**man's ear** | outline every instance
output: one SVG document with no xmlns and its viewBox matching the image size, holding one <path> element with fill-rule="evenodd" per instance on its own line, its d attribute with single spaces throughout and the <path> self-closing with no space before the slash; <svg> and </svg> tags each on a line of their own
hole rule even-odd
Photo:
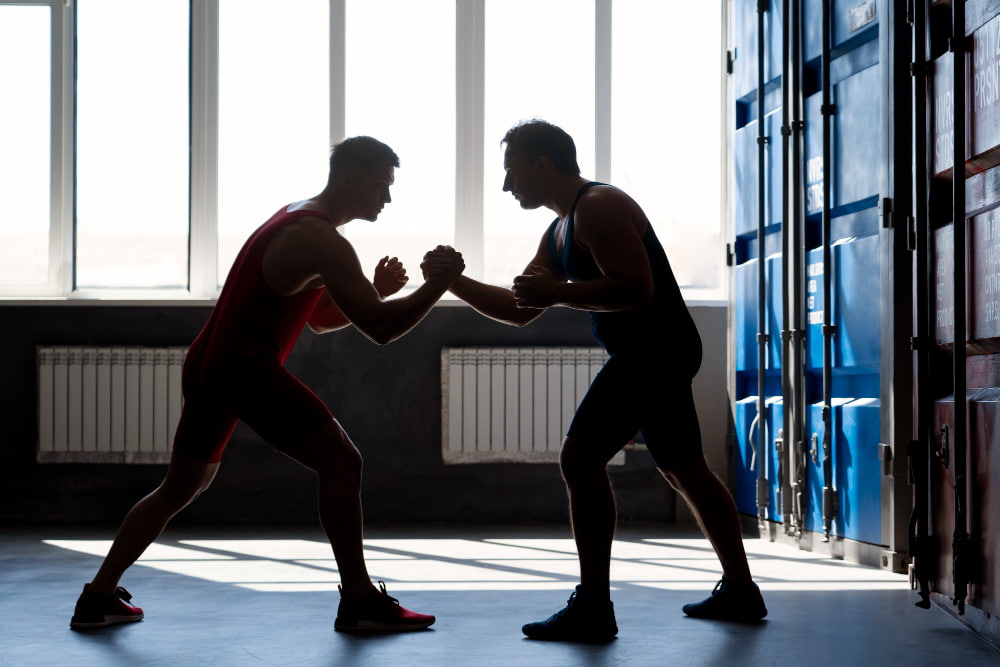
<svg viewBox="0 0 1000 667">
<path fill-rule="evenodd" d="M 535 163 L 531 166 L 539 173 L 549 173 L 556 167 L 549 157 L 544 155 L 540 155 L 535 159 Z"/>
</svg>

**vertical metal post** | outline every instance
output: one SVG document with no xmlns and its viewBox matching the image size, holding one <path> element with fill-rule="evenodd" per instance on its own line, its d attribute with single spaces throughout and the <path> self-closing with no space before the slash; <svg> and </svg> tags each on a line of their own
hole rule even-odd
<svg viewBox="0 0 1000 667">
<path fill-rule="evenodd" d="M 966 324 L 966 241 L 965 188 L 966 98 L 965 2 L 952 0 L 952 34 L 950 42 L 953 66 L 953 106 L 954 112 L 953 179 L 954 297 L 954 326 L 953 371 L 955 416 L 954 445 L 955 489 L 955 522 L 953 538 L 953 556 L 954 602 L 960 614 L 964 614 L 969 576 L 970 538 L 967 529 L 967 510 L 966 506 L 968 419 L 966 356 L 967 329 Z"/>
<path fill-rule="evenodd" d="M 781 439 L 782 445 L 779 481 L 782 493 L 781 509 L 785 519 L 785 534 L 796 535 L 800 529 L 797 516 L 793 510 L 796 468 L 794 458 L 794 442 L 792 422 L 796 408 L 794 403 L 795 389 L 790 361 L 794 342 L 792 332 L 794 315 L 790 289 L 791 277 L 789 260 L 794 239 L 790 222 L 790 204 L 788 192 L 791 170 L 790 142 L 791 136 L 790 111 L 790 0 L 782 0 L 782 72 L 781 77 L 782 99 L 782 179 L 781 183 L 782 223 L 782 369 L 783 425 Z M 791 492 L 785 492 L 786 485 Z"/>
<path fill-rule="evenodd" d="M 881 558 L 882 567 L 896 571 L 903 569 L 908 539 L 907 527 L 912 498 L 908 484 L 905 452 L 913 432 L 913 358 L 906 332 L 912 332 L 913 310 L 912 240 L 909 235 L 913 204 L 913 118 L 904 111 L 913 104 L 913 79 L 910 65 L 912 53 L 911 0 L 893 0 L 886 3 L 880 19 L 879 48 L 882 126 L 880 182 L 882 223 L 879 233 L 879 326 L 880 348 L 879 373 L 880 419 L 879 457 L 881 461 L 880 489 L 881 505 L 881 543 L 887 546 Z"/>
<path fill-rule="evenodd" d="M 802 0 L 792 0 L 791 41 L 790 93 L 787 99 L 791 109 L 792 146 L 791 151 L 791 220 L 785 223 L 790 227 L 792 238 L 788 256 L 792 264 L 793 283 L 792 287 L 793 321 L 791 355 L 786 361 L 793 373 L 793 411 L 792 434 L 786 437 L 791 441 L 796 460 L 793 485 L 793 508 L 799 538 L 803 535 L 809 495 L 806 476 L 808 467 L 806 441 L 804 435 L 807 398 L 805 379 L 804 339 L 805 287 L 806 282 L 804 218 L 803 135 L 804 128 L 802 90 Z"/>
<path fill-rule="evenodd" d="M 757 309 L 758 329 L 757 333 L 758 361 L 758 444 L 759 466 L 756 484 L 756 491 L 759 524 L 763 528 L 766 517 L 766 510 L 769 503 L 769 481 L 766 476 L 765 436 L 766 410 L 765 394 L 766 390 L 766 357 L 767 345 L 765 300 L 766 295 L 765 250 L 765 222 L 766 206 L 765 151 L 768 140 L 764 130 L 765 80 L 765 41 L 764 20 L 768 5 L 768 0 L 757 0 L 757 64 L 758 190 L 757 248 L 758 258 L 758 292 Z"/>
<path fill-rule="evenodd" d="M 824 477 L 823 502 L 824 542 L 829 540 L 832 524 L 836 514 L 836 491 L 833 478 L 832 421 L 832 339 L 835 334 L 835 327 L 831 324 L 832 300 L 831 280 L 832 267 L 830 237 L 831 162 L 832 152 L 831 145 L 833 106 L 831 99 L 832 87 L 830 81 L 831 35 L 831 24 L 832 0 L 823 0 L 822 13 L 822 54 L 821 67 L 822 89 L 822 118 L 823 189 L 822 226 L 823 288 L 824 301 L 823 322 L 823 421 L 824 425 L 823 450 L 823 471 Z"/>
<path fill-rule="evenodd" d="M 929 222 L 929 192 L 930 157 L 927 147 L 931 144 L 927 113 L 928 79 L 928 50 L 929 34 L 927 22 L 929 0 L 916 0 L 913 5 L 912 26 L 913 55 L 912 59 L 913 89 L 913 174 L 914 212 L 912 245 L 915 251 L 914 270 L 915 335 L 912 344 L 915 355 L 915 401 L 916 413 L 915 436 L 909 448 L 910 480 L 913 491 L 913 507 L 909 527 L 910 542 L 908 548 L 913 569 L 912 575 L 919 588 L 920 601 L 915 604 L 923 608 L 931 608 L 929 580 L 932 555 L 928 541 L 928 492 L 933 402 L 931 396 L 930 350 L 932 343 L 931 316 L 932 300 L 931 252 L 933 237 Z"/>
</svg>

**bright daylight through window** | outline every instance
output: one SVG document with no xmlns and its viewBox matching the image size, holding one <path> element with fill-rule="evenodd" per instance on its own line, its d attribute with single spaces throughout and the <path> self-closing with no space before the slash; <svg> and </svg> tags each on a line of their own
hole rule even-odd
<svg viewBox="0 0 1000 667">
<path fill-rule="evenodd" d="M 0 297 L 214 298 L 244 240 L 280 206 L 316 194 L 324 186 L 330 144 L 345 136 L 368 134 L 389 143 L 401 157 L 391 202 L 376 222 L 355 221 L 343 230 L 355 245 L 368 276 L 381 256 L 397 255 L 417 279 L 422 253 L 438 244 L 454 244 L 466 257 L 469 276 L 506 286 L 531 257 L 552 214 L 548 209 L 524 212 L 503 188 L 502 136 L 517 121 L 540 117 L 563 126 L 576 139 L 582 175 L 616 184 L 637 199 L 651 217 L 688 297 L 722 297 L 722 2 L 688 3 L 683 6 L 659 0 L 420 0 L 228 0 L 135 2 L 130 0 L 0 0 L 0 91 L 20 103 L 0 106 Z M 719 31 L 692 35 L 689 25 L 719 25 Z"/>
</svg>

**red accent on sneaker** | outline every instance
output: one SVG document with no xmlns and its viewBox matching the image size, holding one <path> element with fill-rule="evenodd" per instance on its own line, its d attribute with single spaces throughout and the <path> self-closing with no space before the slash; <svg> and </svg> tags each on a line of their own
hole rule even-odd
<svg viewBox="0 0 1000 667">
<path fill-rule="evenodd" d="M 344 596 L 341 589 L 341 599 L 335 624 L 335 630 L 340 631 L 395 632 L 424 629 L 435 622 L 435 616 L 415 612 L 402 607 L 397 600 L 387 594 L 384 582 L 379 581 L 379 591 L 374 591 L 365 596 L 354 598 Z"/>
<path fill-rule="evenodd" d="M 132 597 L 124 587 L 117 587 L 114 594 L 104 594 L 91 590 L 90 584 L 86 584 L 76 604 L 75 611 L 70 624 L 71 628 L 80 629 L 100 628 L 116 624 L 140 621 L 144 618 L 143 609 L 129 604 Z"/>
</svg>

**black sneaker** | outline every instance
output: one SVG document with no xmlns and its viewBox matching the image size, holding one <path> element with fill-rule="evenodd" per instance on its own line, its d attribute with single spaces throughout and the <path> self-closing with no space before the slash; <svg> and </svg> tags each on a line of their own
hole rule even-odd
<svg viewBox="0 0 1000 667">
<path fill-rule="evenodd" d="M 752 582 L 748 584 L 736 584 L 728 582 L 724 576 L 717 584 L 710 597 L 700 602 L 684 605 L 683 612 L 691 617 L 719 620 L 744 621 L 757 621 L 763 619 L 768 613 L 758 586 Z"/>
<path fill-rule="evenodd" d="M 143 609 L 129 604 L 132 597 L 124 587 L 117 587 L 114 594 L 102 594 L 90 589 L 90 584 L 86 584 L 83 591 L 78 599 L 70 625 L 73 629 L 87 629 L 100 628 L 116 624 L 140 621 L 143 619 Z"/>
<path fill-rule="evenodd" d="M 522 627 L 523 632 L 528 638 L 545 640 L 588 642 L 608 642 L 616 637 L 618 630 L 611 600 L 595 602 L 581 594 L 581 587 L 577 586 L 567 602 L 567 606 L 544 621 L 529 623 Z"/>
<path fill-rule="evenodd" d="M 341 590 L 341 599 L 335 624 L 335 630 L 347 632 L 398 632 L 425 629 L 436 621 L 434 616 L 411 611 L 401 606 L 397 600 L 387 594 L 384 582 L 378 581 L 380 591 L 373 591 L 366 595 L 354 598 L 346 597 Z"/>
</svg>

